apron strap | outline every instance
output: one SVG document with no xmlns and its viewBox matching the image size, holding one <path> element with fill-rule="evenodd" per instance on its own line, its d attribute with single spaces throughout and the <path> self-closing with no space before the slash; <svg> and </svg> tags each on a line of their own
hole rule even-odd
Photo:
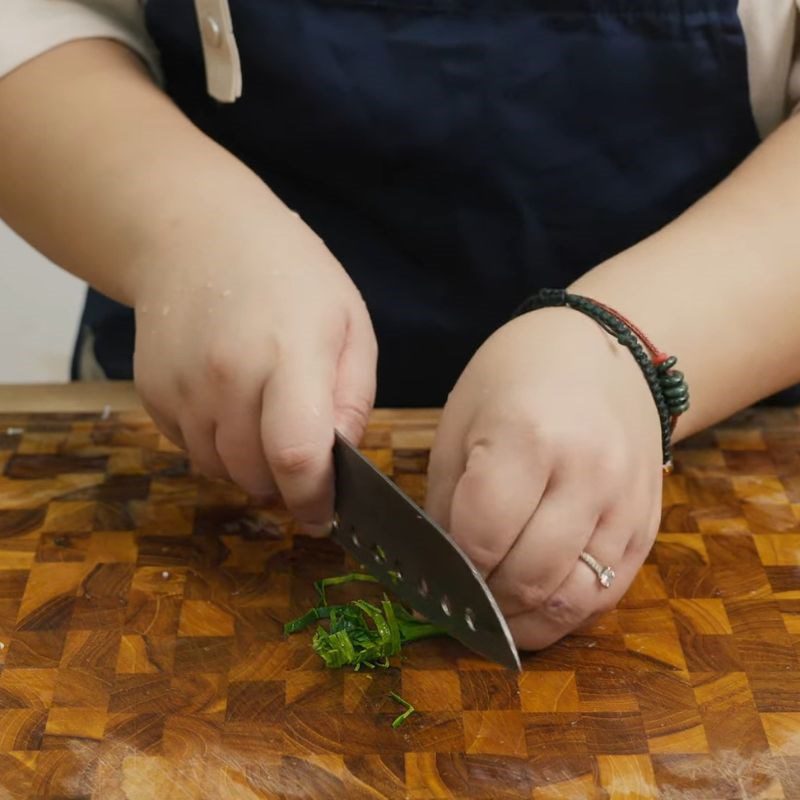
<svg viewBox="0 0 800 800">
<path fill-rule="evenodd" d="M 242 92 L 242 72 L 238 49 L 234 35 L 231 15 L 228 0 L 195 0 L 195 9 L 201 36 L 206 75 L 207 89 L 210 96 L 220 102 L 231 103 L 240 97 Z"/>
</svg>

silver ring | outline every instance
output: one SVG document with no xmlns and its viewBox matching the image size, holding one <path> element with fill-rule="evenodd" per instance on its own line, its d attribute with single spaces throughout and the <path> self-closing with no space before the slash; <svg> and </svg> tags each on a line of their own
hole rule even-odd
<svg viewBox="0 0 800 800">
<path fill-rule="evenodd" d="M 600 564 L 593 556 L 583 550 L 578 558 L 591 568 L 596 575 L 598 580 L 602 587 L 607 589 L 611 587 L 613 581 L 616 576 L 615 572 L 612 567 Z"/>
</svg>

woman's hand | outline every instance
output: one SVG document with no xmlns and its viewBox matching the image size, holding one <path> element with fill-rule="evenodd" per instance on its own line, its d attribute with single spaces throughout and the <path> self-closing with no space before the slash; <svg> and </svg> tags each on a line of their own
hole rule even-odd
<svg viewBox="0 0 800 800">
<path fill-rule="evenodd" d="M 135 383 L 146 407 L 164 433 L 187 449 L 195 467 L 207 475 L 232 479 L 252 495 L 266 497 L 279 490 L 292 513 L 312 532 L 330 522 L 333 508 L 332 449 L 335 427 L 354 442 L 361 439 L 374 400 L 377 347 L 369 316 L 359 292 L 321 240 L 264 187 L 255 207 L 244 205 L 205 226 L 192 219 L 191 228 L 172 230 L 141 256 L 143 277 L 136 293 Z"/>
<path fill-rule="evenodd" d="M 570 309 L 544 309 L 522 316 L 500 329 L 482 346 L 463 373 L 447 403 L 431 457 L 428 510 L 453 536 L 485 576 L 509 623 L 517 645 L 524 649 L 544 648 L 619 601 L 649 551 L 660 521 L 662 473 L 659 418 L 647 384 L 634 359 L 593 321 Z M 592 570 L 578 558 L 583 550 L 614 569 L 616 576 L 610 589 L 603 588 Z"/>
<path fill-rule="evenodd" d="M 52 49 L 0 80 L 0 214 L 40 250 L 108 296 L 135 308 L 137 326 L 135 377 L 141 397 L 165 435 L 186 446 L 196 467 L 210 475 L 230 477 L 253 495 L 268 495 L 278 488 L 295 516 L 309 525 L 325 525 L 332 516 L 332 446 L 335 427 L 355 442 L 361 437 L 374 397 L 376 345 L 370 320 L 358 291 L 320 239 L 269 190 L 254 172 L 196 128 L 153 82 L 139 58 L 124 46 L 106 39 L 80 40 Z"/>
</svg>

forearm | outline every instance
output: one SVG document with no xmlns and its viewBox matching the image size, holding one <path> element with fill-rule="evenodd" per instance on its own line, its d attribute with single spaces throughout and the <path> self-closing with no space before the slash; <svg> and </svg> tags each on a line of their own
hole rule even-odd
<svg viewBox="0 0 800 800">
<path fill-rule="evenodd" d="M 593 297 L 614 307 L 641 327 L 661 349 L 676 355 L 691 387 L 692 409 L 680 419 L 675 438 L 687 436 L 779 390 L 800 381 L 800 118 L 787 122 L 718 187 L 666 228 L 589 272 L 572 285 L 571 291 Z"/>
<path fill-rule="evenodd" d="M 52 260 L 118 300 L 133 305 L 146 254 L 157 239 L 161 246 L 202 246 L 193 232 L 208 226 L 203 223 L 230 218 L 235 225 L 236 209 L 247 208 L 253 213 L 267 212 L 278 202 L 243 164 L 196 129 L 158 88 L 136 56 L 121 45 L 105 40 L 86 40 L 68 44 L 42 55 L 0 80 L 0 215 L 20 234 Z"/>
</svg>

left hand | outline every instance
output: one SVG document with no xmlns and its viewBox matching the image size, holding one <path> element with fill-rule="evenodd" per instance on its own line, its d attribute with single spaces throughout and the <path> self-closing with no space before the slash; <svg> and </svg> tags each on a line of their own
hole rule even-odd
<svg viewBox="0 0 800 800">
<path fill-rule="evenodd" d="M 477 351 L 448 399 L 431 456 L 427 511 L 450 532 L 485 577 L 509 623 L 515 641 L 521 649 L 538 649 L 549 645 L 598 614 L 614 607 L 630 584 L 653 543 L 660 521 L 662 474 L 659 420 L 649 388 L 632 356 L 594 322 L 572 309 L 535 310 L 503 326 Z M 593 571 L 578 558 L 584 550 L 617 574 L 610 589 L 603 589 Z"/>
</svg>

